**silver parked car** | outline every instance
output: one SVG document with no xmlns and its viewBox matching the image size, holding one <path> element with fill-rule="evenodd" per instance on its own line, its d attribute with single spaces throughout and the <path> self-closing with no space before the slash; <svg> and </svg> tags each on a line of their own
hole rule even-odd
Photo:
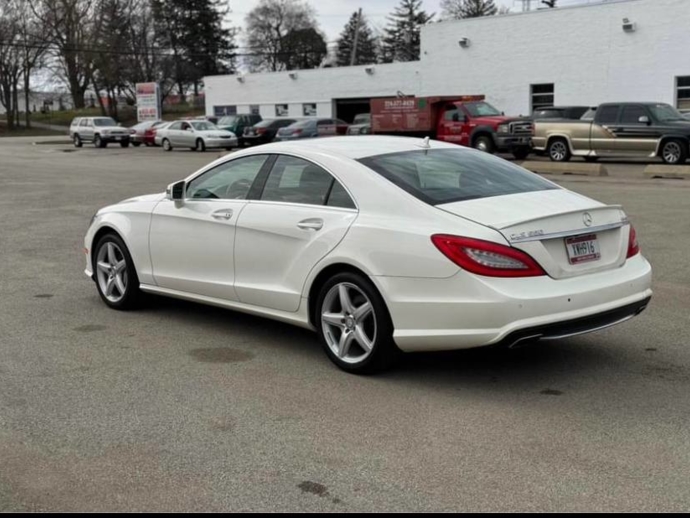
<svg viewBox="0 0 690 518">
<path fill-rule="evenodd" d="M 97 148 L 105 148 L 110 143 L 118 143 L 124 148 L 128 147 L 130 143 L 130 130 L 122 127 L 113 119 L 109 117 L 80 117 L 74 119 L 70 126 L 69 133 L 75 147 L 80 148 L 84 142 L 92 142 Z"/>
<path fill-rule="evenodd" d="M 238 145 L 238 140 L 235 134 L 226 130 L 222 130 L 209 121 L 197 120 L 191 120 L 189 121 L 176 121 L 164 128 L 157 130 L 156 141 L 160 140 L 161 144 L 166 151 L 171 151 L 175 147 L 185 147 L 193 150 L 202 151 L 212 148 L 224 148 L 229 150 Z"/>
</svg>

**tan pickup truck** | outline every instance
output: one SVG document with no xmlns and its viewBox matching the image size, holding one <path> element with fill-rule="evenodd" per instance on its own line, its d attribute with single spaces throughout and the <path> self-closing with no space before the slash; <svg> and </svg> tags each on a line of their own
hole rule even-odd
<svg viewBox="0 0 690 518">
<path fill-rule="evenodd" d="M 552 161 L 561 162 L 569 161 L 573 156 L 579 156 L 588 161 L 595 161 L 600 158 L 661 157 L 665 163 L 675 165 L 684 163 L 688 157 L 690 145 L 690 121 L 671 105 L 660 103 L 610 103 L 601 105 L 595 110 L 593 120 L 586 113 L 581 120 L 536 120 L 534 124 L 534 135 L 532 141 L 534 151 L 546 153 Z"/>
</svg>

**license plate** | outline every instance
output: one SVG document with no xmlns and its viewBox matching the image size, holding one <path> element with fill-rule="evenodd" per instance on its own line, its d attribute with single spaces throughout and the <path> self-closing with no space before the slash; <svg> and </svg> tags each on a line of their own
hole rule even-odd
<svg viewBox="0 0 690 518">
<path fill-rule="evenodd" d="M 595 261 L 601 258 L 599 244 L 596 234 L 589 234 L 591 235 L 578 236 L 564 239 L 570 264 L 578 264 L 591 261 Z"/>
<path fill-rule="evenodd" d="M 118 136 L 115 136 L 114 139 L 117 140 L 121 140 L 122 137 Z"/>
</svg>

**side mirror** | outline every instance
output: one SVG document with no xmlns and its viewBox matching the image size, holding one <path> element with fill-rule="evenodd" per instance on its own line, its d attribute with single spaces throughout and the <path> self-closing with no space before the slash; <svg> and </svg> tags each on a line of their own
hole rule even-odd
<svg viewBox="0 0 690 518">
<path fill-rule="evenodd" d="M 185 182 L 184 180 L 172 184 L 167 187 L 166 193 L 172 201 L 180 201 L 184 200 L 185 192 Z"/>
<path fill-rule="evenodd" d="M 639 124 L 640 123 L 649 125 L 651 122 L 648 116 L 640 116 L 638 120 Z"/>
</svg>

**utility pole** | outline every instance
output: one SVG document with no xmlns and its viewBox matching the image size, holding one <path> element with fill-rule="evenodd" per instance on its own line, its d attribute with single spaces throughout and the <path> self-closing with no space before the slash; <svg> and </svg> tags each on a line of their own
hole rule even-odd
<svg viewBox="0 0 690 518">
<path fill-rule="evenodd" d="M 354 66 L 356 62 L 357 51 L 358 45 L 360 25 L 361 25 L 362 11 L 360 7 L 357 16 L 357 20 L 355 33 L 353 45 L 351 53 L 350 66 Z"/>
</svg>

